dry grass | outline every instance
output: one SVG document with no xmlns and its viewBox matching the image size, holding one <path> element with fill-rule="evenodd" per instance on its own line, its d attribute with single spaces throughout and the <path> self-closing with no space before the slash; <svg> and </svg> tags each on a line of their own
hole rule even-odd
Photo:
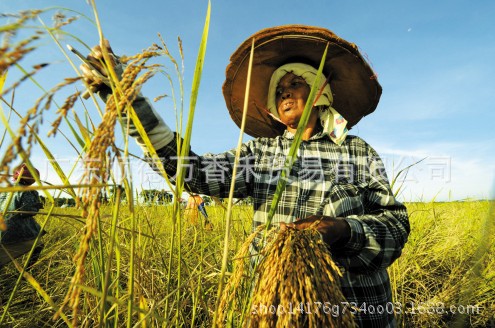
<svg viewBox="0 0 495 328">
<path fill-rule="evenodd" d="M 495 226 L 494 213 L 495 203 L 486 201 L 435 203 L 414 203 L 408 205 L 411 225 L 411 234 L 402 255 L 389 269 L 394 291 L 394 300 L 402 304 L 402 312 L 398 316 L 400 327 L 452 327 L 456 321 L 460 326 L 489 327 L 495 324 L 495 253 L 495 242 L 494 238 Z M 465 315 L 458 314 L 464 309 Z"/>
</svg>

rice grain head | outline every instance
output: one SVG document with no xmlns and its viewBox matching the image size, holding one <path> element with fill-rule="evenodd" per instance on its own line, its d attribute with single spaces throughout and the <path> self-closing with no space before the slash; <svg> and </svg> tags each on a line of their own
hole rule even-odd
<svg viewBox="0 0 495 328">
<path fill-rule="evenodd" d="M 252 298 L 251 307 L 242 325 L 248 327 L 356 327 L 350 310 L 335 312 L 330 305 L 339 305 L 346 301 L 341 291 L 340 282 L 341 272 L 333 261 L 329 250 L 316 229 L 307 229 L 303 230 L 287 229 L 282 231 L 275 227 L 268 233 L 265 246 L 259 253 L 261 259 L 254 272 L 255 280 L 250 297 Z M 249 284 L 245 279 L 253 279 L 245 274 L 247 264 L 239 265 L 241 260 L 249 257 L 249 246 L 261 230 L 259 229 L 246 240 L 236 258 L 236 267 L 223 295 L 220 310 L 226 316 L 229 310 L 243 311 L 233 300 L 237 291 Z M 225 317 L 219 316 L 218 325 L 225 324 Z"/>
<path fill-rule="evenodd" d="M 107 100 L 104 113 L 101 122 L 95 131 L 84 160 L 85 172 L 81 181 L 92 186 L 84 189 L 82 193 L 82 219 L 86 222 L 85 231 L 81 238 L 79 249 L 73 258 L 76 265 L 76 270 L 71 280 L 71 284 L 60 309 L 55 316 L 56 319 L 66 304 L 72 308 L 73 318 L 72 324 L 76 328 L 82 288 L 80 286 L 84 284 L 85 263 L 89 250 L 90 241 L 97 231 L 101 202 L 101 195 L 104 189 L 103 185 L 107 183 L 109 176 L 108 172 L 111 165 L 111 159 L 112 153 L 119 157 L 120 153 L 115 144 L 115 128 L 120 112 L 125 116 L 126 108 L 132 104 L 144 83 L 155 74 L 156 66 L 145 66 L 144 61 L 159 54 L 155 52 L 145 51 L 137 56 L 124 70 L 122 78 L 118 83 L 122 92 L 115 92 Z M 67 99 L 66 103 L 68 108 L 73 105 L 73 100 L 77 99 L 78 94 Z M 144 69 L 151 69 L 151 71 L 145 71 L 142 75 L 138 76 Z M 62 115 L 67 111 L 63 110 Z"/>
</svg>

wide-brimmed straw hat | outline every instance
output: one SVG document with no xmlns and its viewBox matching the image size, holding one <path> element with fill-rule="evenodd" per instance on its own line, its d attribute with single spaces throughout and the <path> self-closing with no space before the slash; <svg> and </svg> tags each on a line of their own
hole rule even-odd
<svg viewBox="0 0 495 328">
<path fill-rule="evenodd" d="M 347 127 L 351 128 L 363 117 L 374 111 L 378 103 L 382 90 L 374 72 L 360 53 L 356 45 L 346 41 L 324 28 L 300 25 L 285 25 L 261 30 L 245 40 L 233 54 L 226 70 L 226 79 L 223 86 L 223 92 L 230 115 L 237 125 L 241 125 L 243 107 L 251 47 L 253 38 L 255 39 L 254 57 L 252 70 L 248 110 L 245 132 L 254 137 L 274 137 L 282 134 L 286 127 L 269 116 L 266 108 L 268 91 L 271 75 L 279 66 L 293 62 L 302 62 L 318 68 L 320 62 L 327 44 L 329 45 L 323 73 L 329 80 L 334 99 L 333 106 L 348 122 Z"/>
<path fill-rule="evenodd" d="M 26 164 L 24 163 L 14 169 L 13 180 L 18 182 L 22 185 L 28 186 L 33 184 L 35 181 L 35 179 L 29 170 Z M 34 170 L 36 173 L 39 178 L 39 172 L 35 167 Z"/>
</svg>

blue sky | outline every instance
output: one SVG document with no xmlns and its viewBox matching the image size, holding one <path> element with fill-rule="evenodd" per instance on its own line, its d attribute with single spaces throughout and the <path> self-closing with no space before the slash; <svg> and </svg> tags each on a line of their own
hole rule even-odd
<svg viewBox="0 0 495 328">
<path fill-rule="evenodd" d="M 407 201 L 430 200 L 437 196 L 439 200 L 494 197 L 495 163 L 495 81 L 495 21 L 495 1 L 329 1 L 273 1 L 211 1 L 211 19 L 205 64 L 196 111 L 191 147 L 198 153 L 219 153 L 235 147 L 239 131 L 227 112 L 221 89 L 230 55 L 250 35 L 263 28 L 284 24 L 304 24 L 325 27 L 348 41 L 356 43 L 369 59 L 383 88 L 383 93 L 377 110 L 352 129 L 351 133 L 362 137 L 376 149 L 386 163 L 390 178 L 400 169 L 421 159 L 426 160 L 410 169 L 400 198 Z M 188 90 L 190 86 L 207 7 L 207 1 L 96 1 L 105 36 L 109 39 L 116 53 L 131 55 L 159 41 L 156 33 L 161 33 L 171 52 L 178 57 L 176 40 L 179 35 L 183 41 L 185 57 L 185 108 L 189 105 Z M 39 43 L 39 49 L 20 64 L 27 68 L 35 63 L 46 62 L 52 63 L 37 79 L 47 88 L 51 88 L 64 78 L 76 74 L 50 39 L 45 37 Z M 0 0 L 0 13 L 12 13 L 24 9 L 57 6 L 68 7 L 93 19 L 92 9 L 85 1 Z M 81 18 L 66 29 L 91 46 L 99 42 L 96 28 L 87 19 Z M 29 81 L 16 91 L 15 108 L 24 113 L 33 104 L 40 91 Z M 151 98 L 164 93 L 170 94 L 170 88 L 164 79 L 150 80 L 143 92 Z M 62 138 L 46 139 L 52 151 L 69 162 L 74 156 Z M 154 104 L 171 127 L 175 125 L 171 100 L 166 99 Z M 148 173 L 140 176 L 144 187 L 157 187 L 162 181 Z M 61 44 L 69 43 L 84 52 L 84 47 L 67 36 L 62 36 Z M 43 16 L 44 23 L 51 25 L 53 10 Z M 56 182 L 50 169 L 45 169 L 46 180 Z M 11 70 L 7 83 L 14 81 L 20 74 Z M 42 158 L 41 152 L 35 151 L 34 157 Z M 47 114 L 47 131 L 51 114 Z M 10 21 L 2 17 L 2 24 Z"/>
</svg>

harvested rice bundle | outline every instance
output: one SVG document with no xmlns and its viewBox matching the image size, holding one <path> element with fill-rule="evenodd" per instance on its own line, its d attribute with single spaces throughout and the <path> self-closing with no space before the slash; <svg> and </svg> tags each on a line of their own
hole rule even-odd
<svg viewBox="0 0 495 328">
<path fill-rule="evenodd" d="M 349 308 L 343 309 L 343 305 L 346 301 L 341 292 L 339 278 L 341 274 L 339 269 L 333 261 L 327 245 L 322 241 L 321 236 L 315 229 L 297 230 L 288 228 L 284 230 L 273 229 L 269 232 L 266 245 L 260 253 L 262 259 L 255 269 L 255 277 L 254 288 L 251 296 L 252 300 L 249 314 L 249 318 L 244 318 L 243 326 L 248 327 L 356 327 Z M 246 240 L 237 257 L 236 269 L 224 293 L 220 309 L 225 314 L 229 311 L 224 307 L 229 305 L 234 312 L 239 309 L 234 299 L 234 293 L 239 294 L 239 289 L 244 290 L 250 285 L 249 277 L 246 273 L 246 258 L 249 254 L 249 245 L 259 230 Z"/>
</svg>

